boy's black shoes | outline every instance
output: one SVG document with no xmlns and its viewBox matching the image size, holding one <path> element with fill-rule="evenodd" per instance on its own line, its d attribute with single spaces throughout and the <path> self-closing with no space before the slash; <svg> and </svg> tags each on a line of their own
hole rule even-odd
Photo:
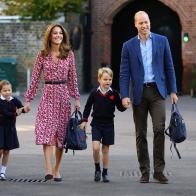
<svg viewBox="0 0 196 196">
<path fill-rule="evenodd" d="M 155 172 L 153 176 L 155 180 L 162 184 L 167 184 L 168 183 L 168 179 L 166 178 L 162 172 Z"/>
<path fill-rule="evenodd" d="M 97 182 L 99 182 L 101 179 L 101 171 L 95 171 L 94 181 Z M 110 182 L 109 177 L 108 179 L 108 175 L 102 175 L 102 182 L 106 183 Z"/>
<path fill-rule="evenodd" d="M 110 181 L 108 177 L 108 175 L 103 175 L 102 177 L 102 181 L 105 183 L 111 182 Z"/>
<path fill-rule="evenodd" d="M 97 182 L 99 182 L 101 179 L 101 171 L 95 171 L 94 181 Z"/>
<path fill-rule="evenodd" d="M 149 183 L 149 174 L 147 173 L 144 174 L 143 173 L 140 179 L 140 183 Z"/>
</svg>

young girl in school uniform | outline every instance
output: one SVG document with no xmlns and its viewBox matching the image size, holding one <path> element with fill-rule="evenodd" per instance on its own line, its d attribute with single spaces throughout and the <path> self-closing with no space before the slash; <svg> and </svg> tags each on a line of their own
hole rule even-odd
<svg viewBox="0 0 196 196">
<path fill-rule="evenodd" d="M 2 157 L 2 165 L 0 165 L 0 180 L 5 181 L 6 179 L 6 170 L 8 163 L 9 158 L 10 150 L 17 148 L 19 148 L 19 144 L 16 129 L 16 116 L 26 112 L 26 110 L 23 106 L 20 100 L 15 97 L 12 96 L 12 87 L 10 82 L 6 80 L 2 80 L 1 82 L 0 80 L 0 160 Z"/>
</svg>

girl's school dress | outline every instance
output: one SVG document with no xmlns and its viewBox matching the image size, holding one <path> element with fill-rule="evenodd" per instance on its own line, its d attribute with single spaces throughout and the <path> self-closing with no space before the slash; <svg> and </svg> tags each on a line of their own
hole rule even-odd
<svg viewBox="0 0 196 196">
<path fill-rule="evenodd" d="M 16 126 L 16 109 L 18 108 L 22 108 L 23 106 L 21 102 L 21 101 L 14 97 L 10 97 L 10 101 L 6 100 L 5 99 L 2 95 L 0 98 L 0 149 L 9 150 L 16 149 L 14 148 L 19 148 L 19 143 L 17 135 Z"/>
</svg>

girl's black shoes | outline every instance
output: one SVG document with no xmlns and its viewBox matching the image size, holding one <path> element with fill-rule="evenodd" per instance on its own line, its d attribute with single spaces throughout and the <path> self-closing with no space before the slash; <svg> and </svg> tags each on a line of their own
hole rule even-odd
<svg viewBox="0 0 196 196">
<path fill-rule="evenodd" d="M 49 180 L 53 179 L 53 175 L 51 174 L 46 174 L 45 176 L 45 180 Z"/>
<path fill-rule="evenodd" d="M 2 181 L 6 181 L 7 179 L 5 174 L 3 173 L 1 173 L 0 176 L 0 180 Z"/>
</svg>

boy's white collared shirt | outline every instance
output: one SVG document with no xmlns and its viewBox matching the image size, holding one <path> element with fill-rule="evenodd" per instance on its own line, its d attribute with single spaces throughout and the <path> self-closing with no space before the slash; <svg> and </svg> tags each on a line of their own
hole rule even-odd
<svg viewBox="0 0 196 196">
<path fill-rule="evenodd" d="M 105 91 L 102 90 L 100 86 L 97 88 L 97 92 L 99 90 L 102 94 L 106 94 L 108 91 L 112 91 L 112 88 L 110 87 Z"/>
</svg>

